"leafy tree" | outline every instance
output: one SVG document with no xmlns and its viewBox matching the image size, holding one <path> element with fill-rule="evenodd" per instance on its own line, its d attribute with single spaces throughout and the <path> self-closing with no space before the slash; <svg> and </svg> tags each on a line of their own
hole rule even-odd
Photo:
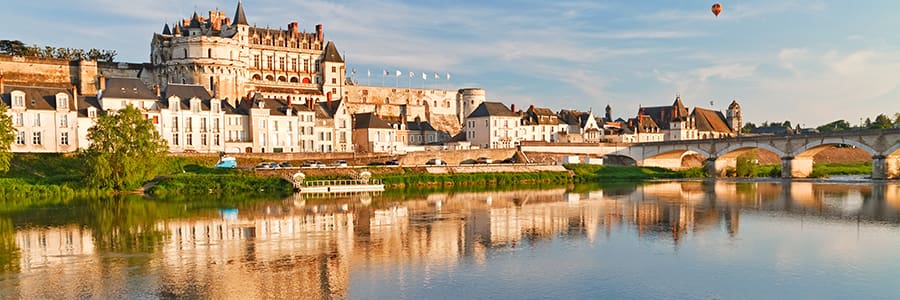
<svg viewBox="0 0 900 300">
<path fill-rule="evenodd" d="M 123 110 L 102 116 L 98 120 L 96 125 L 89 129 L 88 137 L 92 142 L 91 146 L 84 152 L 86 159 L 86 183 L 99 188 L 122 189 L 137 188 L 140 184 L 154 177 L 167 148 L 166 144 L 149 120 L 144 119 L 139 111 L 129 106 Z"/>
<path fill-rule="evenodd" d="M 866 118 L 863 124 L 863 127 L 866 128 L 870 128 L 872 127 L 872 123 L 871 118 Z"/>
<path fill-rule="evenodd" d="M 14 140 L 16 135 L 11 116 L 7 114 L 8 107 L 4 103 L 0 102 L 0 172 L 7 172 L 10 166 L 10 162 L 13 156 L 11 149 L 11 145 Z"/>
<path fill-rule="evenodd" d="M 817 129 L 821 132 L 840 131 L 847 130 L 851 128 L 851 124 L 848 122 L 844 120 L 839 120 L 817 127 Z"/>
<path fill-rule="evenodd" d="M 884 114 L 879 114 L 878 116 L 877 114 L 875 121 L 868 127 L 871 129 L 881 129 L 892 128 L 893 126 L 892 122 L 888 116 Z"/>
<path fill-rule="evenodd" d="M 742 132 L 747 133 L 751 132 L 754 129 L 758 127 L 753 123 L 751 122 L 747 122 L 742 129 Z"/>
<path fill-rule="evenodd" d="M 755 150 L 751 150 L 747 152 L 738 156 L 736 161 L 735 176 L 740 177 L 756 177 L 758 174 L 759 165 L 758 160 L 758 155 Z"/>
<path fill-rule="evenodd" d="M 789 121 L 787 120 L 782 123 L 782 127 L 788 128 L 792 128 L 792 123 Z"/>
<path fill-rule="evenodd" d="M 0 54 L 5 54 L 15 56 L 25 55 L 24 54 L 26 50 L 26 47 L 22 41 L 16 40 L 0 40 Z"/>
</svg>

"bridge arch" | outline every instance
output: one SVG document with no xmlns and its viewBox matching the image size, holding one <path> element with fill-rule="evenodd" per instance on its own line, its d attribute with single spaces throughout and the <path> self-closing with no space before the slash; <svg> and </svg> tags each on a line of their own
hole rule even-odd
<svg viewBox="0 0 900 300">
<path fill-rule="evenodd" d="M 872 156 L 878 155 L 880 153 L 870 146 L 864 143 L 852 139 L 836 138 L 825 138 L 820 140 L 811 140 L 795 150 L 790 156 L 797 157 L 812 158 L 814 155 L 832 145 L 850 145 L 856 147 L 865 151 Z"/>
<path fill-rule="evenodd" d="M 701 167 L 710 156 L 706 151 L 689 147 L 691 149 L 668 149 L 668 151 L 658 151 L 658 153 L 652 153 L 639 161 L 639 165 L 644 166 L 661 167 L 671 169 L 681 169 L 693 167 Z M 685 159 L 693 156 L 700 156 L 699 161 L 692 165 L 690 160 L 686 161 Z"/>
<path fill-rule="evenodd" d="M 736 157 L 745 152 L 739 150 L 750 149 L 761 149 L 769 151 L 781 157 L 788 156 L 785 152 L 771 145 L 767 144 L 762 144 L 754 142 L 742 142 L 744 143 L 735 144 L 716 152 L 716 157 Z"/>
</svg>

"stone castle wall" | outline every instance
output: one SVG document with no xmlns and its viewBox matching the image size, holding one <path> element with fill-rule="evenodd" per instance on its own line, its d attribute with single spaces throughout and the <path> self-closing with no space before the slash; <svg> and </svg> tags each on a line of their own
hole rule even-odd
<svg viewBox="0 0 900 300">
<path fill-rule="evenodd" d="M 461 130 L 457 115 L 458 108 L 457 91 L 453 90 L 423 89 L 395 87 L 365 86 L 352 85 L 344 86 L 351 113 L 377 112 L 381 116 L 385 118 L 399 118 L 402 107 L 406 107 L 406 114 L 409 120 L 419 117 L 424 121 L 429 121 L 436 129 L 446 131 L 453 135 Z"/>
<path fill-rule="evenodd" d="M 99 87 L 98 79 L 101 74 L 108 78 L 116 77 L 127 78 L 141 78 L 146 84 L 152 82 L 152 74 L 142 69 L 142 64 L 116 63 L 99 63 L 95 61 L 84 60 L 80 61 L 71 61 L 63 59 L 57 59 L 0 55 L 0 72 L 2 72 L 5 84 L 10 85 L 36 86 L 65 88 L 69 89 L 74 86 L 78 87 L 78 93 L 84 95 L 96 95 Z"/>
</svg>

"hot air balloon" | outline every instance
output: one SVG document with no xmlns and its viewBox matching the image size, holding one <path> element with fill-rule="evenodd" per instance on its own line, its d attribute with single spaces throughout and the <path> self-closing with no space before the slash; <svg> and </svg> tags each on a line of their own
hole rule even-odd
<svg viewBox="0 0 900 300">
<path fill-rule="evenodd" d="M 712 5 L 711 10 L 713 14 L 717 17 L 722 11 L 722 5 L 718 3 L 716 3 Z"/>
</svg>

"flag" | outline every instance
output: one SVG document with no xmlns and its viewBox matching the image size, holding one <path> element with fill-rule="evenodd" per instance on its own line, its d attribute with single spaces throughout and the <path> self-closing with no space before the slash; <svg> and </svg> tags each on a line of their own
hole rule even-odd
<svg viewBox="0 0 900 300">
<path fill-rule="evenodd" d="M 409 77 L 412 78 L 414 77 L 414 72 L 412 71 L 409 72 Z"/>
<path fill-rule="evenodd" d="M 448 72 L 446 75 L 446 79 L 449 81 L 451 78 L 451 74 Z"/>
<path fill-rule="evenodd" d="M 427 74 L 423 72 L 422 75 L 423 80 L 427 80 Z"/>
<path fill-rule="evenodd" d="M 434 78 L 435 80 L 439 80 L 440 78 L 439 73 L 435 72 L 434 74 Z"/>
<path fill-rule="evenodd" d="M 388 76 L 389 74 L 390 73 L 386 70 L 383 70 L 383 76 Z"/>
<path fill-rule="evenodd" d="M 402 72 L 400 70 L 396 70 L 396 77 L 400 77 L 402 76 Z"/>
</svg>

